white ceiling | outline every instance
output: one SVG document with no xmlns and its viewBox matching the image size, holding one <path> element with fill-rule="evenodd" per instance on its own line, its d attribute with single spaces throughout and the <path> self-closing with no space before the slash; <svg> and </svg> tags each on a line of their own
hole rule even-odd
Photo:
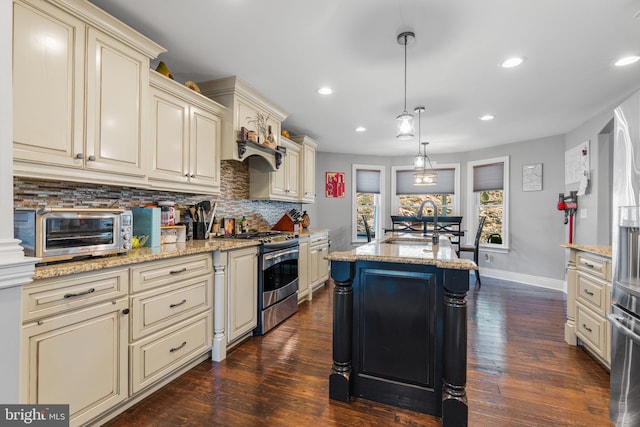
<svg viewBox="0 0 640 427">
<path fill-rule="evenodd" d="M 403 111 L 404 48 L 395 39 L 404 30 L 415 31 L 416 41 L 407 47 L 407 110 L 423 104 L 427 110 L 422 116 L 422 140 L 430 141 L 430 153 L 449 153 L 566 133 L 640 88 L 640 62 L 627 67 L 613 67 L 611 63 L 623 55 L 640 55 L 640 19 L 634 17 L 640 10 L 640 0 L 215 0 L 90 0 L 169 50 L 160 57 L 179 81 L 201 81 L 236 75 L 290 113 L 283 126 L 293 134 L 307 134 L 320 142 L 319 151 L 384 155 L 414 155 L 417 151 L 417 139 L 401 141 L 395 139 L 395 117 Z M 497 64 L 514 54 L 527 57 L 526 63 L 515 69 L 502 69 Z M 326 84 L 336 90 L 332 96 L 320 96 L 315 90 Z M 489 112 L 497 119 L 484 123 L 477 118 Z M 363 125 L 368 131 L 356 134 L 354 127 Z"/>
</svg>

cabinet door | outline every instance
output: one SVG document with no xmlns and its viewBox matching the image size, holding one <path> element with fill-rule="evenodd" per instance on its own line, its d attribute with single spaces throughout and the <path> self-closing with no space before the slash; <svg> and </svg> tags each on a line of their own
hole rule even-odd
<svg viewBox="0 0 640 427">
<path fill-rule="evenodd" d="M 37 404 L 65 403 L 70 405 L 70 420 L 72 425 L 81 425 L 128 398 L 127 315 L 122 312 L 127 306 L 126 298 L 113 302 L 108 302 L 37 322 L 25 324 L 23 328 L 22 349 L 24 360 L 22 368 L 22 403 Z"/>
<path fill-rule="evenodd" d="M 304 145 L 303 152 L 303 170 L 301 171 L 302 179 L 302 201 L 305 202 L 311 203 L 315 202 L 315 157 L 316 149 L 308 145 Z"/>
<path fill-rule="evenodd" d="M 328 243 L 327 243 L 321 247 L 319 255 L 318 264 L 318 281 L 323 284 L 329 277 L 329 260 L 327 259 L 328 253 Z"/>
<path fill-rule="evenodd" d="M 83 151 L 84 79 L 84 39 L 85 27 L 83 23 L 46 2 L 37 2 L 39 10 L 19 2 L 14 2 L 13 49 L 13 75 L 14 159 L 43 164 L 54 164 L 72 168 L 82 168 L 82 161 L 74 160 L 76 153 Z"/>
<path fill-rule="evenodd" d="M 309 282 L 311 286 L 315 285 L 319 279 L 320 263 L 321 248 L 318 246 L 310 246 L 309 251 Z"/>
<path fill-rule="evenodd" d="M 257 325 L 257 251 L 255 247 L 246 249 L 229 252 L 228 269 L 228 342 L 231 342 L 254 329 Z"/>
<path fill-rule="evenodd" d="M 149 173 L 150 178 L 160 179 L 174 182 L 185 183 L 189 180 L 188 174 L 189 168 L 189 105 L 183 100 L 155 88 L 151 88 L 151 124 L 150 129 L 152 158 Z"/>
<path fill-rule="evenodd" d="M 299 243 L 299 249 L 298 272 L 299 283 L 298 296 L 299 301 L 303 300 L 309 296 L 310 291 L 309 268 L 308 256 L 309 254 L 309 245 L 308 240 L 300 238 Z"/>
<path fill-rule="evenodd" d="M 190 179 L 193 184 L 216 188 L 220 188 L 220 157 L 221 123 L 218 117 L 200 108 L 191 105 L 190 122 L 191 131 L 190 158 L 191 158 L 189 171 Z"/>
<path fill-rule="evenodd" d="M 286 191 L 286 195 L 294 199 L 298 199 L 299 195 L 299 164 L 300 154 L 298 151 L 288 150 L 286 158 L 287 180 Z"/>
<path fill-rule="evenodd" d="M 144 145 L 144 128 L 149 80 L 148 74 L 149 62 L 148 58 L 118 41 L 94 29 L 88 29 L 87 66 L 86 151 L 85 155 L 85 168 L 130 175 L 145 176 L 143 155 Z"/>
</svg>

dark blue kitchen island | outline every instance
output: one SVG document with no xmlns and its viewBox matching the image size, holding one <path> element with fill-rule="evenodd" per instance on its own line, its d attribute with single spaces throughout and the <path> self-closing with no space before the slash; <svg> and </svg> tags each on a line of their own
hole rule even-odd
<svg viewBox="0 0 640 427">
<path fill-rule="evenodd" d="M 431 239 L 395 233 L 350 251 L 330 253 L 331 275 L 335 282 L 333 324 L 333 365 L 330 377 L 330 399 L 348 402 L 352 396 L 371 400 L 441 417 L 443 426 L 466 426 L 468 418 L 466 391 L 466 296 L 469 286 L 469 270 L 478 269 L 472 261 L 458 258 L 446 236 L 440 236 L 437 245 L 431 245 Z"/>
</svg>

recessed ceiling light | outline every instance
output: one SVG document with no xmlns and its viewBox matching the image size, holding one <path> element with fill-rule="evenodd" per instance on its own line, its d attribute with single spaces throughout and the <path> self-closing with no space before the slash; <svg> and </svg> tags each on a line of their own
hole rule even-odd
<svg viewBox="0 0 640 427">
<path fill-rule="evenodd" d="M 489 121 L 494 119 L 495 117 L 495 116 L 491 114 L 487 114 L 480 117 L 480 120 L 485 121 Z"/>
<path fill-rule="evenodd" d="M 614 64 L 614 65 L 619 67 L 623 66 L 630 65 L 639 61 L 640 60 L 640 56 L 634 56 L 629 56 L 618 59 Z"/>
<path fill-rule="evenodd" d="M 329 95 L 333 93 L 333 91 L 331 88 L 327 87 L 323 87 L 319 89 L 318 90 L 317 92 L 322 95 Z"/>
<path fill-rule="evenodd" d="M 358 132 L 365 132 L 366 130 L 366 128 L 362 126 L 359 126 L 355 128 L 355 131 Z"/>
<path fill-rule="evenodd" d="M 500 65 L 503 68 L 513 68 L 518 66 L 522 64 L 526 59 L 525 57 L 512 57 L 503 61 Z"/>
</svg>

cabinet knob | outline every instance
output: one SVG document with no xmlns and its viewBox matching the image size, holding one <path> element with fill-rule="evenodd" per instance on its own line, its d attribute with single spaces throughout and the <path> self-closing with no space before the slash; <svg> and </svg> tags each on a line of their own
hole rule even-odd
<svg viewBox="0 0 640 427">
<path fill-rule="evenodd" d="M 197 176 L 195 174 L 191 174 L 190 176 L 191 178 L 195 178 Z"/>
<path fill-rule="evenodd" d="M 122 313 L 125 315 L 129 314 L 130 311 L 129 308 L 126 308 L 122 310 Z"/>
<path fill-rule="evenodd" d="M 190 175 L 187 173 L 184 174 L 185 177 L 189 177 Z"/>
<path fill-rule="evenodd" d="M 87 160 L 90 161 L 95 161 L 96 159 L 97 158 L 93 155 L 90 155 Z"/>
<path fill-rule="evenodd" d="M 83 153 L 77 153 L 75 157 L 76 159 L 80 159 L 80 160 L 84 158 L 84 157 Z"/>
</svg>

